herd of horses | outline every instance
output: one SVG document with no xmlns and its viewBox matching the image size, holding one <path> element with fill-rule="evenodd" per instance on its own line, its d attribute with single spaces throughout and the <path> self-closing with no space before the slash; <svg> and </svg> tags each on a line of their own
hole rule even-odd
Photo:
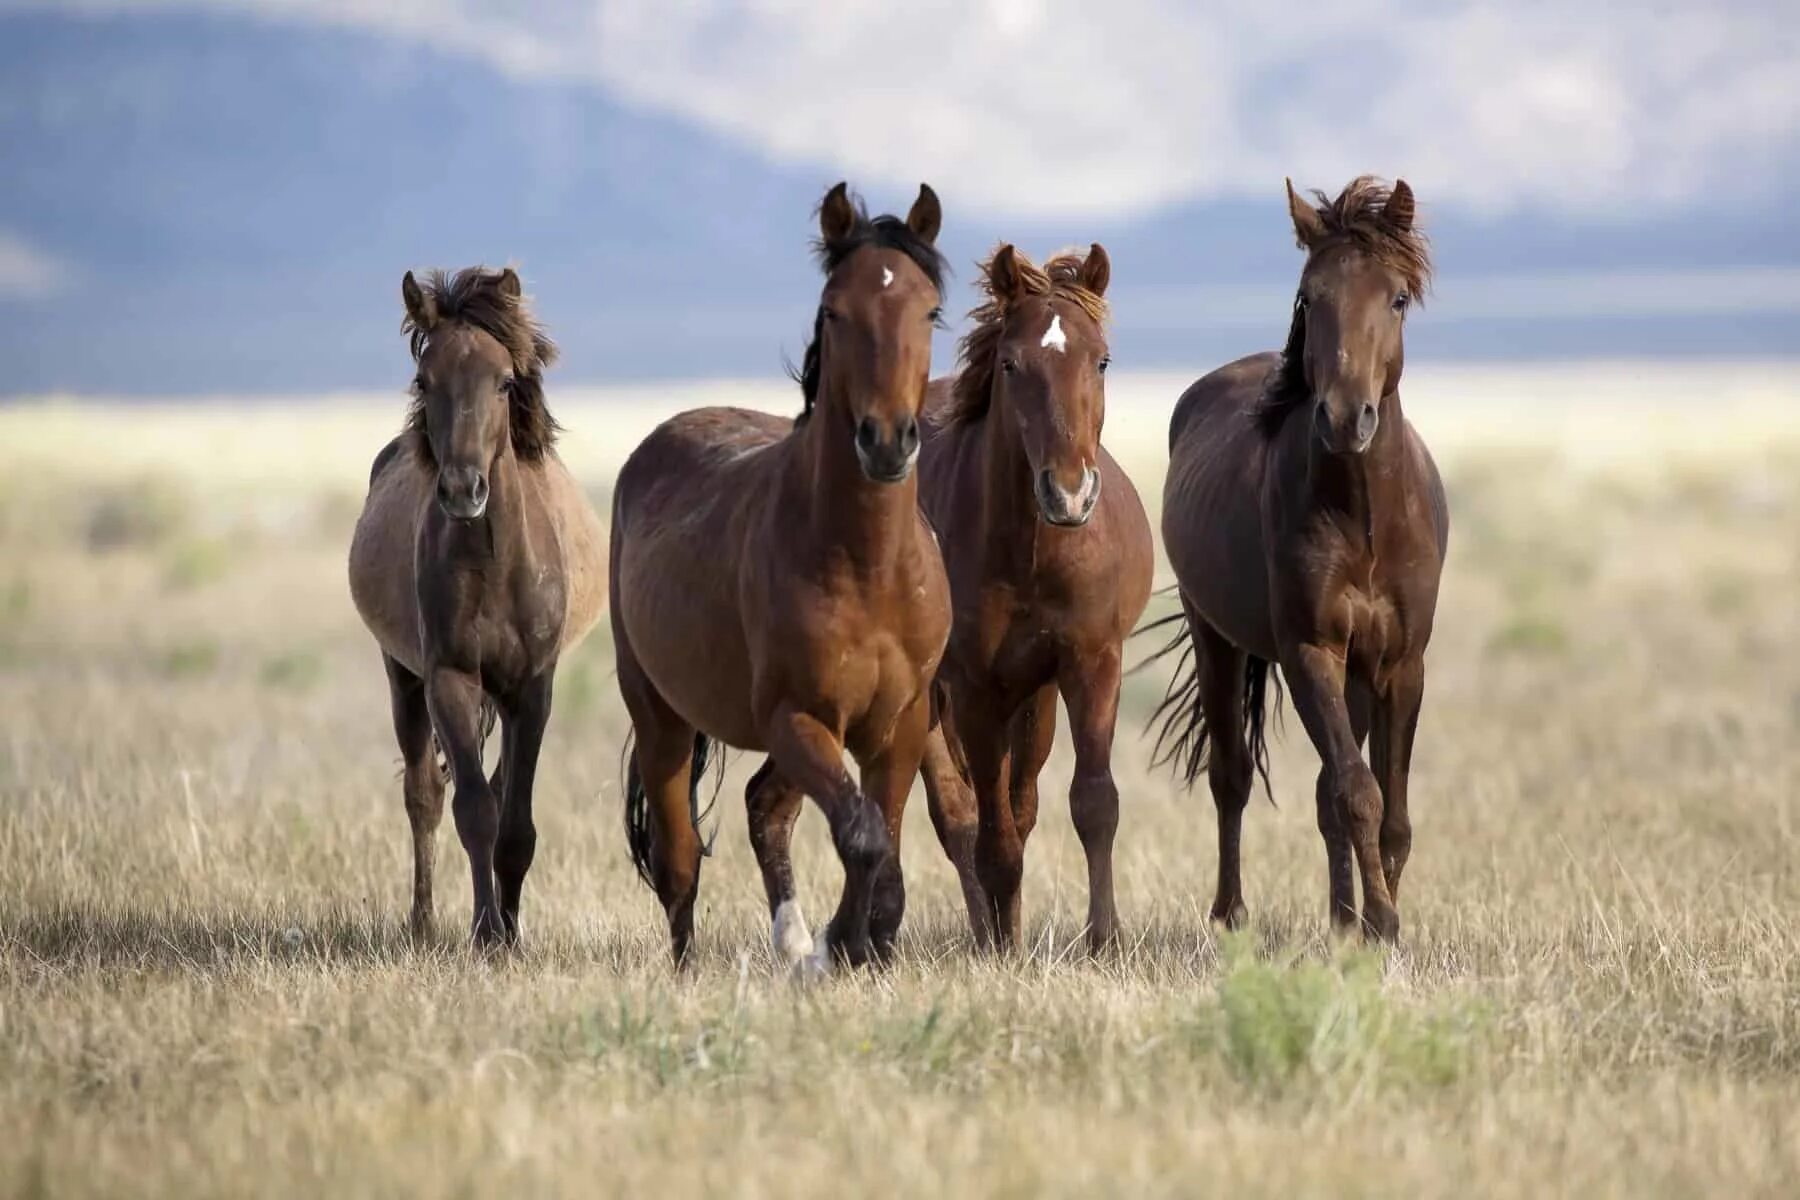
<svg viewBox="0 0 1800 1200">
<path fill-rule="evenodd" d="M 414 848 L 413 932 L 433 925 L 434 843 L 450 776 L 456 830 L 471 864 L 475 942 L 504 945 L 518 939 L 520 895 L 535 852 L 532 787 L 560 656 L 608 614 L 632 737 L 627 749 L 625 821 L 630 857 L 663 904 L 677 964 L 690 948 L 704 843 L 699 830 L 703 776 L 725 746 L 767 755 L 746 788 L 750 839 L 767 890 L 776 955 L 802 972 L 889 957 L 906 907 L 898 853 L 905 800 L 921 775 L 936 833 L 960 880 L 976 945 L 1002 951 L 1019 943 L 1022 864 L 1062 698 L 1075 747 L 1070 807 L 1089 871 L 1088 940 L 1099 951 L 1118 937 L 1111 862 L 1120 804 L 1111 764 L 1125 648 L 1151 597 L 1154 534 L 1133 483 L 1102 445 L 1109 257 L 1099 244 L 1036 264 L 1004 244 L 981 267 L 983 293 L 952 377 L 930 380 L 931 334 L 942 322 L 941 204 L 926 185 L 905 217 L 869 215 L 840 182 L 820 204 L 817 251 L 825 282 L 798 377 L 804 406 L 796 420 L 726 406 L 684 412 L 661 425 L 634 450 L 615 481 L 610 536 L 558 455 L 542 377 L 556 355 L 510 268 L 403 278 L 404 324 L 417 370 L 405 430 L 377 456 L 349 558 L 352 597 L 384 656 Z M 1205 772 L 1218 811 L 1219 867 L 1212 917 L 1230 927 L 1246 920 L 1239 865 L 1241 818 L 1257 774 L 1268 784 L 1264 718 L 1273 667 L 1321 758 L 1316 794 L 1334 925 L 1358 927 L 1352 861 L 1362 879 L 1361 931 L 1375 939 L 1398 936 L 1398 888 L 1411 843 L 1407 781 L 1448 524 L 1441 478 L 1399 404 L 1405 314 L 1429 284 L 1430 261 L 1408 185 L 1361 177 L 1336 196 L 1286 194 L 1304 261 L 1285 348 L 1223 365 L 1191 386 L 1173 407 L 1161 532 L 1181 601 L 1166 648 L 1180 663 L 1160 710 L 1155 756 L 1193 783 Z M 823 812 L 845 875 L 837 911 L 815 939 L 796 900 L 789 844 L 805 796 Z M 482 751 L 496 721 L 502 746 L 491 778 Z"/>
</svg>

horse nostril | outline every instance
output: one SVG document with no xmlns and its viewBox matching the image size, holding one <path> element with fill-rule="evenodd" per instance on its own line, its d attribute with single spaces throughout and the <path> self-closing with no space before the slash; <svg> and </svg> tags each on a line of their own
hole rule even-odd
<svg viewBox="0 0 1800 1200">
<path fill-rule="evenodd" d="M 484 475 L 476 474 L 471 487 L 471 498 L 477 506 L 484 505 L 488 495 L 488 483 Z"/>
<path fill-rule="evenodd" d="M 876 447 L 879 440 L 879 433 L 873 420 L 868 418 L 863 418 L 858 424 L 855 435 L 855 440 L 858 448 L 865 452 L 872 452 Z"/>
<path fill-rule="evenodd" d="M 1372 403 L 1365 403 L 1361 408 L 1358 421 L 1358 434 L 1365 440 L 1373 435 L 1377 425 L 1378 415 L 1376 406 Z"/>
<path fill-rule="evenodd" d="M 903 455 L 909 456 L 918 448 L 920 437 L 917 420 L 909 416 L 902 419 L 898 431 L 898 437 L 899 447 Z"/>
</svg>

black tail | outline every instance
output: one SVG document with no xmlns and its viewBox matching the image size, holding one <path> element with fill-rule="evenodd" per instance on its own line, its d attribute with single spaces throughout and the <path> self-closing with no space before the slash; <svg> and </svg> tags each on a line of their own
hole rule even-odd
<svg viewBox="0 0 1800 1200">
<path fill-rule="evenodd" d="M 639 775 L 635 759 L 635 730 L 628 735 L 624 751 L 624 823 L 628 853 L 638 873 L 645 883 L 655 888 L 651 859 L 651 824 L 648 795 Z M 689 798 L 690 818 L 697 834 L 704 819 L 712 813 L 723 778 L 725 759 L 724 753 L 715 754 L 712 740 L 696 731 L 692 755 Z M 714 768 L 715 780 L 712 797 L 701 808 L 700 791 L 709 766 Z M 718 831 L 715 825 L 713 835 L 702 837 L 702 855 L 711 856 Z"/>
<path fill-rule="evenodd" d="M 1202 702 L 1201 664 L 1197 647 L 1185 613 L 1179 611 L 1140 628 L 1139 633 L 1173 624 L 1179 626 L 1169 642 L 1134 669 L 1140 669 L 1179 650 L 1175 671 L 1163 698 L 1148 722 L 1153 728 L 1160 722 L 1153 751 L 1153 767 L 1172 765 L 1190 788 L 1208 767 L 1212 736 Z M 1253 765 L 1272 804 L 1273 796 L 1269 776 L 1265 724 L 1268 683 L 1273 677 L 1277 715 L 1282 701 L 1282 684 L 1270 661 L 1246 655 L 1243 698 L 1244 732 Z"/>
</svg>

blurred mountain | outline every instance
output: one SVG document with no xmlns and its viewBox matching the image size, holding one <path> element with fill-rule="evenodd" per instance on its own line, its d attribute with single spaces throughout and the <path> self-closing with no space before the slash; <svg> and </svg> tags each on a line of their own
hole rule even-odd
<svg viewBox="0 0 1800 1200">
<path fill-rule="evenodd" d="M 690 376 L 773 376 L 800 351 L 819 283 L 808 252 L 813 206 L 835 175 L 777 163 L 675 119 L 642 112 L 577 83 L 522 81 L 461 57 L 381 35 L 236 18 L 165 14 L 102 18 L 31 13 L 0 18 L 0 392 L 277 393 L 403 385 L 409 373 L 399 329 L 398 278 L 408 267 L 517 263 L 566 356 L 558 378 L 586 382 Z M 1408 343 L 1413 355 L 1500 358 L 1794 353 L 1800 314 L 1800 244 L 1784 211 L 1719 197 L 1702 212 L 1614 212 L 1584 217 L 1516 209 L 1498 217 L 1433 205 L 1423 196 L 1440 263 L 1438 287 Z M 956 269 L 950 313 L 973 304 L 974 259 L 1004 236 L 1036 256 L 1066 244 L 1104 241 L 1114 259 L 1115 361 L 1134 368 L 1199 369 L 1280 340 L 1298 264 L 1277 176 L 1265 201 L 1194 202 L 1132 217 L 1053 222 L 969 209 L 947 190 L 945 246 Z M 904 210 L 912 192 L 880 185 L 868 196 L 875 208 Z"/>
</svg>

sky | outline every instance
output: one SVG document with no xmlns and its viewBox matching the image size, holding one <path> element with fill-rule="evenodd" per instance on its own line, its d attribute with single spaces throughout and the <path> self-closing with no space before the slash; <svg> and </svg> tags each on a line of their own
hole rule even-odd
<svg viewBox="0 0 1800 1200">
<path fill-rule="evenodd" d="M 397 282 L 407 268 L 515 263 L 565 352 L 561 377 L 579 384 L 698 376 L 769 378 L 800 351 L 820 284 L 807 250 L 817 199 L 843 177 L 879 210 L 904 210 L 923 179 L 943 197 L 953 314 L 972 306 L 976 259 L 1004 239 L 1035 256 L 1100 240 L 1113 256 L 1113 359 L 1123 368 L 1201 370 L 1280 341 L 1299 264 L 1281 181 L 1333 190 L 1363 171 L 1411 182 L 1438 254 L 1438 285 L 1409 334 L 1409 357 L 1488 360 L 1800 353 L 1800 235 L 1792 212 L 1800 170 L 1800 25 L 1788 3 L 1409 3 L 1363 0 L 1309 7 L 1160 0 L 919 0 L 903 5 L 842 0 L 616 0 L 608 2 L 253 0 L 0 3 L 0 393 L 274 394 L 398 387 L 407 379 Z"/>
</svg>

